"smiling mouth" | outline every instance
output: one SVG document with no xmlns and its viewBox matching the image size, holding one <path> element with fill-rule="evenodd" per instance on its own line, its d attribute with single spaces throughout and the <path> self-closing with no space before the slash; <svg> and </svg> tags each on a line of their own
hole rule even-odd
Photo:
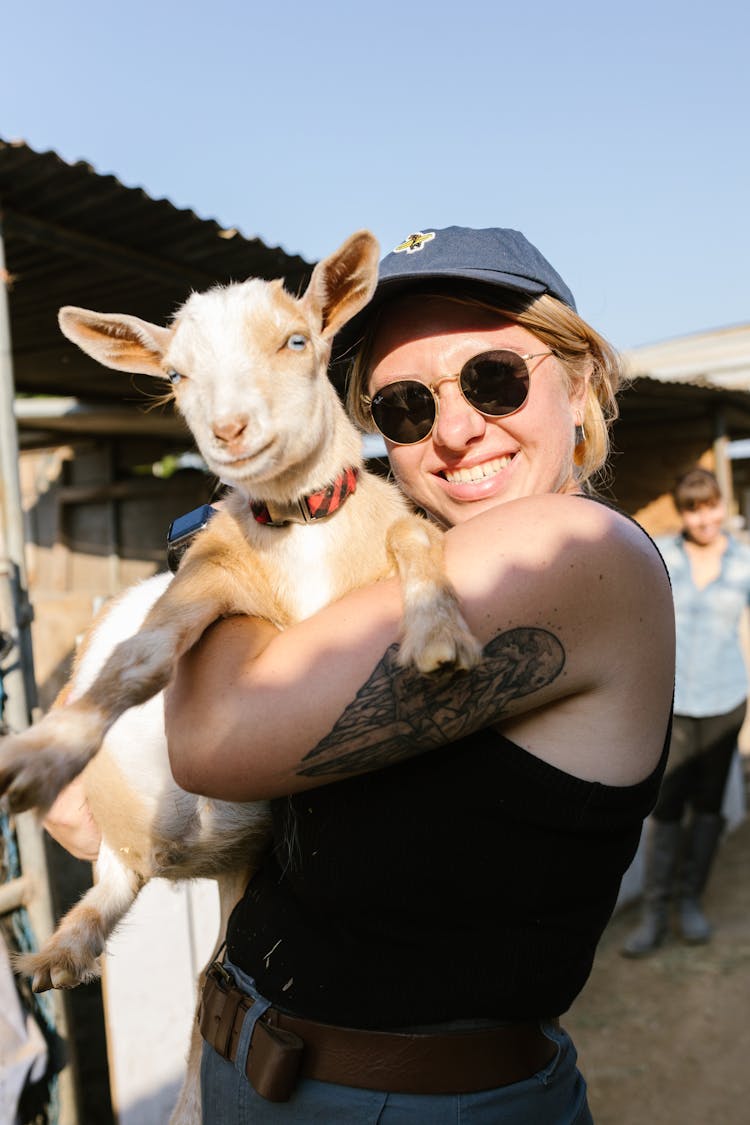
<svg viewBox="0 0 750 1125">
<path fill-rule="evenodd" d="M 510 465 L 513 459 L 510 455 L 502 456 L 468 468 L 463 468 L 451 471 L 446 470 L 441 474 L 447 482 L 460 484 L 477 482 L 497 474 Z"/>
<path fill-rule="evenodd" d="M 267 453 L 272 447 L 274 443 L 271 441 L 264 446 L 258 449 L 247 452 L 227 455 L 225 453 L 223 457 L 216 456 L 215 459 L 224 469 L 232 469 L 241 467 L 255 461 Z"/>
</svg>

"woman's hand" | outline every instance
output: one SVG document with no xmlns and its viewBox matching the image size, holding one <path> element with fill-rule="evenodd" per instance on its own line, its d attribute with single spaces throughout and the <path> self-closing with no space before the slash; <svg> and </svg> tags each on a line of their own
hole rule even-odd
<svg viewBox="0 0 750 1125">
<path fill-rule="evenodd" d="M 57 842 L 75 857 L 92 862 L 96 861 L 101 843 L 101 832 L 91 813 L 85 794 L 82 782 L 79 777 L 62 791 L 49 810 L 43 821 L 44 828 Z"/>
</svg>

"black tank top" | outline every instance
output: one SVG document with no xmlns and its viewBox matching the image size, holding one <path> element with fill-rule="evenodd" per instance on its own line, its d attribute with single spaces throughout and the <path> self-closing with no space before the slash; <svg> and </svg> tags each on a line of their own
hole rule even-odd
<svg viewBox="0 0 750 1125">
<path fill-rule="evenodd" d="M 588 979 L 599 939 L 614 909 L 622 877 L 635 855 L 644 819 L 655 806 L 669 748 L 669 723 L 660 760 L 650 776 L 634 786 L 617 787 L 581 780 L 538 758 L 489 727 L 403 763 L 273 802 L 274 845 L 233 912 L 227 930 L 227 951 L 231 960 L 254 978 L 261 993 L 278 1006 L 301 1016 L 350 1027 L 399 1028 L 462 1020 L 522 1020 L 563 1014 Z M 603 730 L 602 753 L 607 753 L 607 730 Z M 586 496 L 618 511 L 612 503 Z"/>
<path fill-rule="evenodd" d="M 636 852 L 643 820 L 655 803 L 666 759 L 667 739 L 659 764 L 645 781 L 625 788 L 580 780 L 537 758 L 493 730 L 486 729 L 404 763 L 273 802 L 275 847 L 250 883 L 228 926 L 227 948 L 230 959 L 254 977 L 262 994 L 279 1006 L 300 1015 L 346 1026 L 393 1028 L 464 1019 L 516 1020 L 561 1014 L 568 1009 L 588 977 L 599 938 L 613 910 L 622 877 Z"/>
</svg>

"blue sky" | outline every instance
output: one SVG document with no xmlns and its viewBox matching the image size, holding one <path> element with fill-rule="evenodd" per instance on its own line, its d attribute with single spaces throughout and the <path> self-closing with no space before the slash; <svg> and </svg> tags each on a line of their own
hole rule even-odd
<svg viewBox="0 0 750 1125">
<path fill-rule="evenodd" d="M 519 228 L 543 251 L 575 291 L 581 313 L 620 348 L 750 320 L 750 69 L 750 11 L 746 2 L 675 0 L 506 4 L 501 0 L 382 0 L 369 4 L 328 0 L 130 0 L 122 5 L 99 0 L 27 0 L 3 11 L 0 69 L 0 138 L 24 140 L 37 150 L 53 149 L 67 160 L 84 159 L 104 173 L 313 261 L 331 251 L 355 228 L 370 227 L 388 250 L 412 230 L 454 224 Z"/>
</svg>

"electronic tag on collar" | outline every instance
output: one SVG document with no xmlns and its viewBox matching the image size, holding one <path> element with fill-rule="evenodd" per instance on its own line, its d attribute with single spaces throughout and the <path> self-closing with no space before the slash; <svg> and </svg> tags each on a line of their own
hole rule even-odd
<svg viewBox="0 0 750 1125">
<path fill-rule="evenodd" d="M 176 572 L 183 556 L 191 544 L 194 538 L 208 523 L 217 510 L 211 504 L 205 504 L 177 518 L 170 524 L 167 536 L 167 561 L 170 571 Z"/>
</svg>

